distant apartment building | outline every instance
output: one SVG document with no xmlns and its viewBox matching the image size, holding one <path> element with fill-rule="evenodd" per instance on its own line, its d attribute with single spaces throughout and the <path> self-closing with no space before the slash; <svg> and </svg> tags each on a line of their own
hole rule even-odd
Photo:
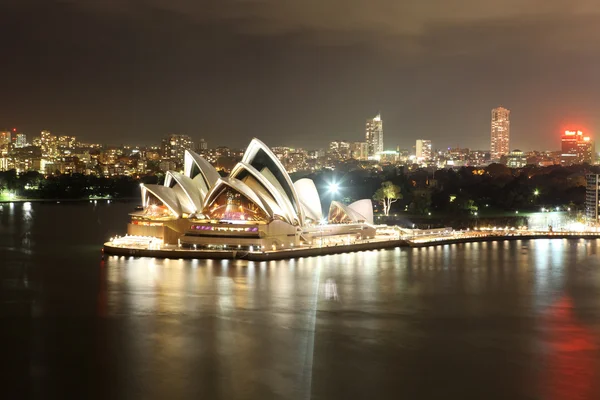
<svg viewBox="0 0 600 400">
<path fill-rule="evenodd" d="M 590 222 L 594 224 L 598 224 L 600 215 L 599 216 L 600 196 L 599 198 L 600 174 L 587 174 L 586 177 L 587 184 L 586 187 L 586 194 L 585 209 L 586 219 Z"/>
<path fill-rule="evenodd" d="M 57 138 L 58 144 L 58 146 L 64 149 L 72 149 L 76 147 L 76 137 L 72 136 L 61 136 Z"/>
<path fill-rule="evenodd" d="M 350 153 L 352 158 L 358 160 L 367 160 L 368 158 L 368 146 L 367 142 L 352 142 L 350 145 Z"/>
<path fill-rule="evenodd" d="M 337 160 L 346 160 L 352 157 L 351 156 L 350 143 L 345 141 L 332 141 L 329 145 L 329 149 L 328 153 L 331 158 Z"/>
<path fill-rule="evenodd" d="M 178 165 L 183 165 L 184 159 L 184 154 L 185 150 L 193 150 L 194 146 L 193 142 L 190 136 L 186 135 L 176 134 L 171 134 L 162 140 L 162 156 L 163 160 L 169 160 L 173 161 Z"/>
<path fill-rule="evenodd" d="M 366 140 L 368 151 L 368 157 L 375 157 L 378 153 L 382 153 L 384 151 L 383 132 L 383 122 L 379 113 L 372 119 L 368 119 L 366 122 Z"/>
<path fill-rule="evenodd" d="M 28 144 L 26 134 L 22 133 L 17 133 L 14 137 L 14 148 L 23 148 L 27 146 Z"/>
<path fill-rule="evenodd" d="M 196 149 L 201 152 L 205 151 L 208 149 L 208 145 L 205 139 L 200 139 L 200 140 L 196 145 Z"/>
<path fill-rule="evenodd" d="M 498 160 L 509 153 L 510 131 L 510 110 L 503 107 L 498 107 L 493 109 L 492 108 L 491 119 L 491 140 L 490 151 L 492 160 Z"/>
<path fill-rule="evenodd" d="M 0 131 L 0 146 L 7 146 L 11 144 L 11 140 L 12 136 L 11 131 Z"/>
<path fill-rule="evenodd" d="M 516 149 L 512 151 L 507 155 L 507 166 L 510 168 L 521 168 L 526 166 L 527 164 L 527 156 L 523 151 Z"/>
<path fill-rule="evenodd" d="M 416 142 L 416 156 L 417 160 L 426 162 L 431 160 L 432 156 L 432 144 L 431 140 L 419 139 Z"/>
<path fill-rule="evenodd" d="M 561 151 L 560 164 L 566 166 L 576 164 L 582 164 L 584 163 L 593 164 L 594 160 L 594 143 L 589 136 L 584 136 L 583 131 L 572 131 L 566 130 L 561 138 Z"/>
<path fill-rule="evenodd" d="M 41 131 L 40 136 L 40 146 L 42 150 L 42 154 L 44 158 L 47 158 L 55 156 L 58 154 L 58 141 L 56 136 L 51 134 L 51 132 L 47 131 Z"/>
</svg>

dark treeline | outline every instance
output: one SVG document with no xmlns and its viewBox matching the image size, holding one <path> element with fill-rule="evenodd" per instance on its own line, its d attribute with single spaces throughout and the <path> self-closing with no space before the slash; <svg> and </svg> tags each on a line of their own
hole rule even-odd
<svg viewBox="0 0 600 400">
<path fill-rule="evenodd" d="M 110 178 L 79 174 L 61 174 L 46 176 L 34 171 L 18 174 L 13 170 L 0 172 L 0 192 L 8 191 L 21 198 L 34 199 L 77 199 L 95 197 L 129 198 L 139 196 L 139 182 L 156 183 L 157 178 L 152 176 L 139 180 L 125 176 L 110 177 Z"/>
<path fill-rule="evenodd" d="M 585 197 L 586 173 L 600 173 L 600 166 L 576 165 L 567 167 L 555 166 L 544 167 L 528 166 L 521 169 L 511 169 L 501 164 L 492 164 L 486 167 L 464 167 L 457 169 L 432 170 L 418 169 L 407 171 L 403 168 L 389 168 L 377 172 L 350 168 L 348 171 L 322 171 L 304 176 L 313 179 L 322 196 L 323 203 L 326 207 L 332 198 L 349 202 L 363 198 L 371 198 L 383 181 L 390 181 L 400 187 L 403 198 L 393 204 L 391 212 L 409 211 L 414 214 L 426 215 L 430 212 L 460 214 L 468 214 L 478 210 L 512 211 L 516 210 L 529 211 L 538 210 L 542 207 L 571 207 L 575 210 L 583 207 Z M 328 185 L 332 182 L 338 182 L 341 189 L 338 194 L 328 193 Z"/>
<path fill-rule="evenodd" d="M 491 210 L 505 211 L 522 210 L 536 210 L 542 207 L 567 206 L 582 209 L 585 198 L 585 173 L 600 173 L 600 167 L 586 165 L 538 167 L 530 166 L 520 169 L 510 169 L 500 164 L 492 164 L 486 168 L 466 167 L 455 169 L 434 170 L 418 169 L 409 171 L 401 167 L 392 167 L 377 171 L 358 168 L 354 165 L 341 166 L 337 171 L 321 171 L 310 174 L 300 173 L 293 174 L 293 180 L 308 177 L 314 180 L 325 207 L 332 199 L 341 200 L 347 203 L 358 199 L 371 198 L 384 181 L 390 181 L 400 188 L 403 197 L 392 205 L 391 213 L 403 211 L 425 215 L 430 212 L 440 212 L 457 214 L 468 213 L 485 208 Z M 158 176 L 148 176 L 139 180 L 124 176 L 106 178 L 93 175 L 67 174 L 46 176 L 34 171 L 18 174 L 13 170 L 0 172 L 0 192 L 7 190 L 23 198 L 54 199 L 69 199 L 84 198 L 92 196 L 122 198 L 139 196 L 139 183 L 158 183 Z M 339 193 L 328 192 L 330 183 L 339 183 Z"/>
</svg>

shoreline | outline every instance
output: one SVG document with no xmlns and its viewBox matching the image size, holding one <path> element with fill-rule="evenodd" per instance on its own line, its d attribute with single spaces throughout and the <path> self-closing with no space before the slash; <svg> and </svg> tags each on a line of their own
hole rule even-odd
<svg viewBox="0 0 600 400">
<path fill-rule="evenodd" d="M 0 200 L 0 204 L 20 203 L 35 202 L 37 203 L 50 202 L 54 203 L 59 202 L 78 202 L 101 201 L 132 201 L 139 200 L 139 197 L 117 198 L 94 197 L 96 198 L 90 198 L 68 199 L 57 198 L 51 199 L 20 199 Z"/>
<path fill-rule="evenodd" d="M 365 251 L 390 249 L 398 247 L 405 248 L 417 248 L 439 246 L 453 244 L 488 242 L 547 239 L 566 239 L 570 240 L 589 239 L 600 239 L 600 233 L 578 233 L 574 234 L 564 233 L 542 233 L 538 234 L 510 235 L 495 235 L 471 237 L 439 239 L 434 239 L 424 242 L 416 242 L 409 239 L 393 239 L 346 245 L 322 247 L 290 249 L 262 252 L 254 252 L 230 250 L 213 251 L 207 250 L 189 250 L 171 249 L 153 250 L 130 247 L 115 246 L 108 242 L 104 243 L 103 253 L 107 255 L 120 256 L 180 259 L 241 259 L 251 261 L 265 261 L 329 255 Z"/>
</svg>

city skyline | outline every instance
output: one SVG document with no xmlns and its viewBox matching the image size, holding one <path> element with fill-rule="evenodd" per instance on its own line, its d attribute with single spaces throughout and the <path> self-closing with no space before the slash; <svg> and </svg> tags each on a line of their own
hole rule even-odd
<svg viewBox="0 0 600 400">
<path fill-rule="evenodd" d="M 547 142 L 549 148 L 559 148 L 557 133 L 569 128 L 585 130 L 594 136 L 600 121 L 596 111 L 600 106 L 596 93 L 600 80 L 596 73 L 600 59 L 592 43 L 600 34 L 598 8 L 582 0 L 568 3 L 554 0 L 535 7 L 490 7 L 490 2 L 463 3 L 449 11 L 446 2 L 409 10 L 399 4 L 381 0 L 378 7 L 359 1 L 344 6 L 345 19 L 337 12 L 340 2 L 306 4 L 307 13 L 287 4 L 265 2 L 230 8 L 225 0 L 207 8 L 193 2 L 175 5 L 162 0 L 150 2 L 117 2 L 71 1 L 9 0 L 0 5 L 5 21 L 0 27 L 0 40 L 6 52 L 0 71 L 7 79 L 0 105 L 0 123 L 12 125 L 29 134 L 46 129 L 92 142 L 121 143 L 153 143 L 169 132 L 179 132 L 214 143 L 227 134 L 231 146 L 241 147 L 256 135 L 275 145 L 323 147 L 328 140 L 361 140 L 364 120 L 378 110 L 385 116 L 387 146 L 409 147 L 418 137 L 428 137 L 440 147 L 487 148 L 490 109 L 501 103 L 513 110 L 513 147 L 526 150 Z"/>
</svg>

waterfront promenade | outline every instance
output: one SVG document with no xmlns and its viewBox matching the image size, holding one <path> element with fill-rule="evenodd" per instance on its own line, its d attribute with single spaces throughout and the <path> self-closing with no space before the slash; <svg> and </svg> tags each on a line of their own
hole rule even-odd
<svg viewBox="0 0 600 400">
<path fill-rule="evenodd" d="M 103 253 L 109 255 L 184 259 L 245 259 L 255 261 L 262 261 L 306 257 L 362 251 L 368 251 L 401 247 L 423 247 L 475 242 L 542 239 L 593 239 L 600 238 L 600 232 L 584 231 L 559 231 L 555 232 L 543 231 L 502 229 L 497 230 L 451 231 L 435 234 L 411 235 L 403 235 L 395 237 L 378 236 L 373 239 L 347 244 L 343 244 L 324 246 L 310 246 L 268 251 L 226 250 L 202 250 L 182 249 L 176 246 L 149 246 L 142 238 L 132 237 L 126 237 L 104 243 Z"/>
</svg>

